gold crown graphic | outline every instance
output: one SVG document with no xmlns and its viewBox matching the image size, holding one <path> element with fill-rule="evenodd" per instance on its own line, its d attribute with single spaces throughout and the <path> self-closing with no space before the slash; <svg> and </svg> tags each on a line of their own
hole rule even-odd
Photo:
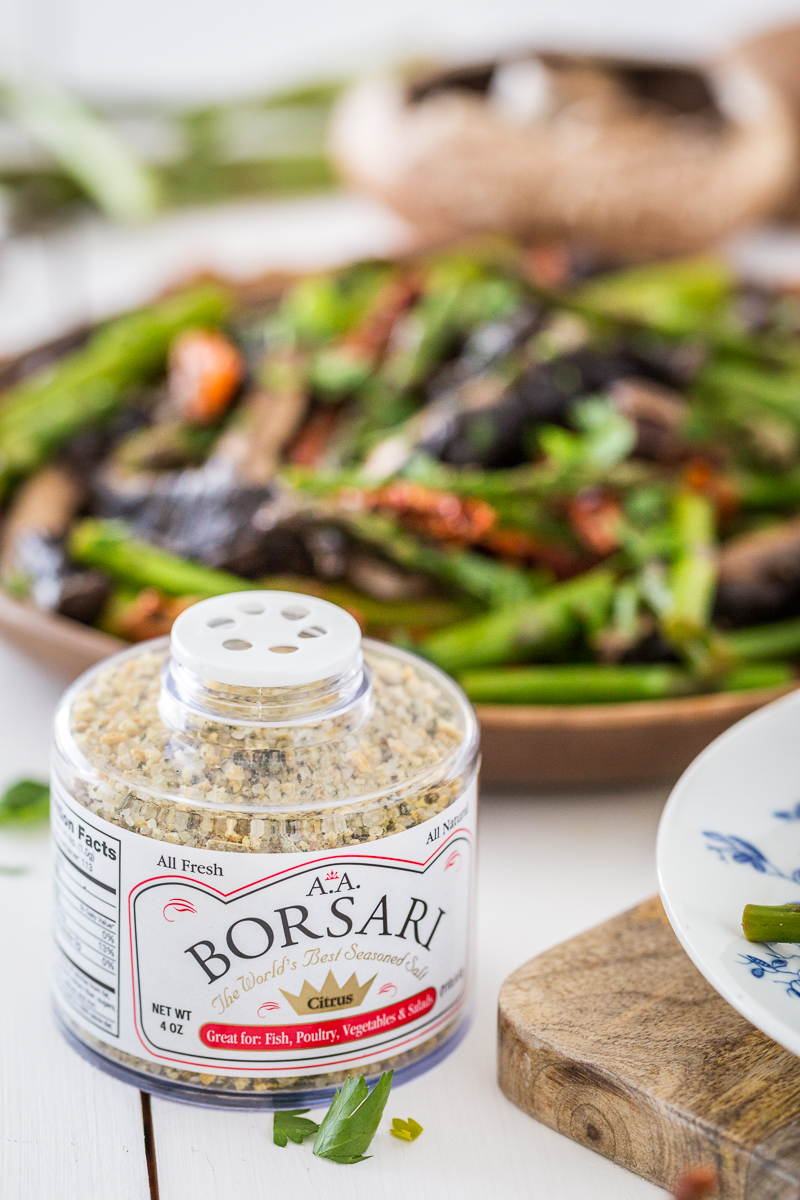
<svg viewBox="0 0 800 1200">
<path fill-rule="evenodd" d="M 340 987 L 330 970 L 321 988 L 312 987 L 308 981 L 304 980 L 299 995 L 294 995 L 280 989 L 284 996 L 298 1015 L 318 1014 L 343 1009 L 356 1007 L 361 1004 L 375 979 L 375 975 L 361 986 L 358 982 L 355 973 Z"/>
</svg>

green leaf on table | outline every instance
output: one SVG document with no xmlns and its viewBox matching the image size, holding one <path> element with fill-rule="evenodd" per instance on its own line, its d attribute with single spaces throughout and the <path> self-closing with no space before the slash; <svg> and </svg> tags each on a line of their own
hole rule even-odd
<svg viewBox="0 0 800 1200">
<path fill-rule="evenodd" d="M 302 1114 L 310 1110 L 299 1110 L 275 1111 L 273 1125 L 273 1143 L 281 1147 L 286 1147 L 289 1141 L 301 1145 L 305 1139 L 317 1133 L 319 1128 L 318 1124 L 312 1120 L 305 1118 Z"/>
<path fill-rule="evenodd" d="M 314 1154 L 340 1163 L 349 1164 L 362 1161 L 367 1157 L 364 1152 L 368 1149 L 378 1128 L 391 1088 L 393 1071 L 383 1074 L 370 1093 L 363 1075 L 348 1079 L 341 1089 L 337 1091 L 330 1109 L 321 1123 L 313 1147 Z"/>
<path fill-rule="evenodd" d="M 49 800 L 50 790 L 48 784 L 33 780 L 20 780 L 8 788 L 0 797 L 0 824 L 29 823 L 46 820 L 49 813 Z"/>
<path fill-rule="evenodd" d="M 395 1118 L 392 1121 L 391 1134 L 400 1140 L 413 1141 L 423 1132 L 423 1127 L 411 1117 L 405 1121 L 401 1119 Z"/>
</svg>

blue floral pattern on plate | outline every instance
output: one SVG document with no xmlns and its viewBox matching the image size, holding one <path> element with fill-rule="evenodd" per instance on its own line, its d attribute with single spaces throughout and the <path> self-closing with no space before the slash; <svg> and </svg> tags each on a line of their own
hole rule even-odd
<svg viewBox="0 0 800 1200">
<path fill-rule="evenodd" d="M 714 851 L 723 862 L 750 866 L 757 872 L 796 883 L 800 883 L 800 867 L 791 873 L 787 873 L 771 862 L 754 844 L 734 835 L 726 835 L 711 831 L 703 831 L 703 835 L 707 840 L 708 849 Z M 776 812 L 775 816 L 783 818 L 784 814 Z"/>
<path fill-rule="evenodd" d="M 783 985 L 786 994 L 800 999 L 800 954 L 792 954 L 787 957 L 779 954 L 774 950 L 771 944 L 764 943 L 770 955 L 769 960 L 748 954 L 740 954 L 737 961 L 742 965 L 748 967 L 751 975 L 756 978 L 770 978 Z M 791 964 L 790 960 L 795 960 L 795 965 Z"/>
<path fill-rule="evenodd" d="M 749 902 L 771 905 L 800 904 L 800 689 L 744 720 L 705 750 L 673 789 L 660 823 L 656 855 L 661 893 L 667 915 L 683 948 L 714 989 L 744 1018 L 800 1059 L 800 943 L 748 943 L 739 924 L 743 907 Z"/>
<path fill-rule="evenodd" d="M 722 862 L 749 866 L 762 874 L 800 884 L 800 868 L 788 873 L 769 860 L 753 843 L 734 835 L 727 835 L 712 831 L 703 831 L 708 849 L 716 853 Z M 738 964 L 747 967 L 754 979 L 769 978 L 781 984 L 788 995 L 800 998 L 800 953 L 782 954 L 774 949 L 772 944 L 763 943 L 769 957 L 760 957 L 750 954 L 738 954 Z M 791 810 L 774 812 L 773 816 L 778 819 L 788 821 L 800 820 L 800 802 Z"/>
</svg>

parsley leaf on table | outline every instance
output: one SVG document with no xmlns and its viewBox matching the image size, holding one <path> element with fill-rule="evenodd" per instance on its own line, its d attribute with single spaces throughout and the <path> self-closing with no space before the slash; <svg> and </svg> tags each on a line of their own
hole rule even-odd
<svg viewBox="0 0 800 1200">
<path fill-rule="evenodd" d="M 302 1116 L 308 1109 L 287 1111 L 279 1110 L 275 1112 L 273 1123 L 273 1141 L 276 1146 L 285 1147 L 291 1141 L 296 1144 L 302 1144 L 304 1139 L 316 1134 L 319 1128 L 316 1122 Z"/>
<path fill-rule="evenodd" d="M 394 1136 L 402 1140 L 413 1141 L 423 1132 L 423 1127 L 411 1117 L 406 1122 L 401 1119 L 395 1118 L 392 1121 L 392 1126 L 390 1133 Z"/>
<path fill-rule="evenodd" d="M 29 823 L 47 819 L 49 811 L 49 784 L 31 780 L 20 780 L 8 788 L 0 797 L 0 824 Z"/>
<path fill-rule="evenodd" d="M 341 1163 L 350 1164 L 362 1161 L 367 1157 L 364 1153 L 370 1145 L 379 1125 L 391 1088 L 393 1071 L 383 1074 L 370 1093 L 363 1076 L 348 1079 L 341 1089 L 337 1090 L 331 1107 L 320 1125 L 313 1147 L 313 1154 Z"/>
</svg>

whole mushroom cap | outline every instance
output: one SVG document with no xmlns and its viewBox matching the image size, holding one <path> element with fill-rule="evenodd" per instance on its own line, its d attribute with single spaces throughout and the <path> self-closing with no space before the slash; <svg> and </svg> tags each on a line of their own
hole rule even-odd
<svg viewBox="0 0 800 1200">
<path fill-rule="evenodd" d="M 624 259 L 693 252 L 713 244 L 736 229 L 773 211 L 786 195 L 796 171 L 798 137 L 790 114 L 780 94 L 743 60 L 732 57 L 701 72 L 661 65 L 625 63 L 551 55 L 533 56 L 446 73 L 409 85 L 397 76 L 356 83 L 342 98 L 334 117 L 331 149 L 348 181 L 378 197 L 434 238 L 493 231 L 528 239 L 566 237 L 584 242 L 601 255 Z"/>
<path fill-rule="evenodd" d="M 792 115 L 797 131 L 800 136 L 800 23 L 771 29 L 743 43 L 739 50 L 741 57 L 782 96 Z M 788 199 L 786 214 L 796 218 L 800 213 L 800 163 Z"/>
</svg>

